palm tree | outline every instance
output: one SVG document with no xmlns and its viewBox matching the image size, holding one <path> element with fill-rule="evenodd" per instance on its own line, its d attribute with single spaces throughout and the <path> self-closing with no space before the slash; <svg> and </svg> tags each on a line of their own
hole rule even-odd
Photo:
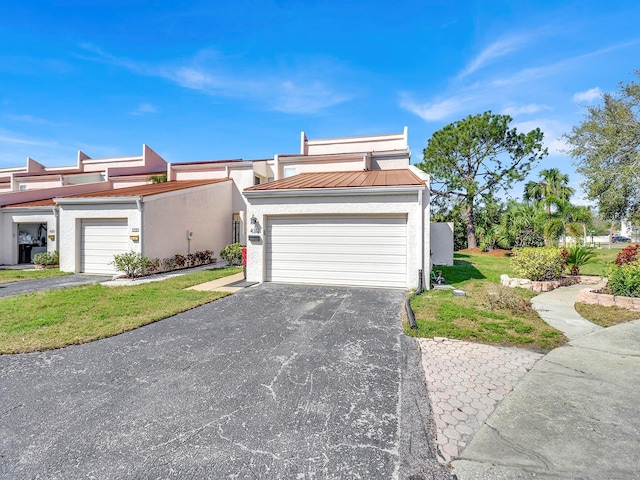
<svg viewBox="0 0 640 480">
<path fill-rule="evenodd" d="M 550 201 L 555 206 L 554 213 L 550 214 L 548 220 L 545 225 L 544 230 L 546 239 L 550 243 L 555 242 L 561 235 L 563 238 L 563 245 L 566 246 L 566 236 L 568 226 L 575 223 L 579 223 L 584 224 L 583 230 L 586 231 L 586 224 L 591 221 L 592 217 L 590 209 L 588 207 L 572 205 L 568 200 L 562 200 L 554 197 L 550 197 Z"/>
<path fill-rule="evenodd" d="M 551 214 L 551 207 L 553 204 L 553 198 L 568 201 L 575 191 L 574 189 L 568 186 L 569 176 L 560 172 L 557 168 L 541 170 L 539 174 L 541 178 L 540 182 L 530 181 L 525 184 L 525 188 L 523 198 L 525 202 L 542 202 L 546 207 L 547 214 Z"/>
</svg>

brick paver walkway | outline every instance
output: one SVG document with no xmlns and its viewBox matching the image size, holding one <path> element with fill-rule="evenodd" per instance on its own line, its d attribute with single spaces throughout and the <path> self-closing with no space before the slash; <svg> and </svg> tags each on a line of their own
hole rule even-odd
<svg viewBox="0 0 640 480">
<path fill-rule="evenodd" d="M 500 402 L 543 355 L 523 349 L 501 347 L 441 338 L 433 339 L 418 339 L 422 352 L 422 362 L 437 430 L 436 443 L 439 461 L 446 464 L 459 455 Z"/>
</svg>

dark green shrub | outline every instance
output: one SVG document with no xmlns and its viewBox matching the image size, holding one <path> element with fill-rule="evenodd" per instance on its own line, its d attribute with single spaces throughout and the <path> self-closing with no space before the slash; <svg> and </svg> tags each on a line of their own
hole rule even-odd
<svg viewBox="0 0 640 480">
<path fill-rule="evenodd" d="M 129 278 L 138 277 L 144 275 L 146 269 L 151 262 L 149 259 L 138 252 L 131 251 L 123 254 L 116 254 L 113 261 L 110 263 L 115 266 L 117 270 L 122 272 Z"/>
<path fill-rule="evenodd" d="M 554 280 L 560 278 L 566 266 L 566 262 L 563 253 L 563 249 L 558 248 L 544 247 L 537 248 L 533 247 L 514 248 L 511 259 L 511 267 L 516 277 L 526 278 L 535 281 L 543 281 Z"/>
<path fill-rule="evenodd" d="M 613 265 L 608 272 L 608 282 L 607 287 L 611 294 L 620 296 L 633 297 L 640 297 L 640 261 L 638 260 L 622 265 Z"/>
</svg>

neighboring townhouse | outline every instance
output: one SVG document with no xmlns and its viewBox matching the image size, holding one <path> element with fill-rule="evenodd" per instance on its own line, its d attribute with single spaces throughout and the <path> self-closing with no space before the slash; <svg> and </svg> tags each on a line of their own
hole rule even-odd
<svg viewBox="0 0 640 480">
<path fill-rule="evenodd" d="M 31 263 L 34 254 L 44 251 L 60 250 L 59 237 L 59 212 L 53 198 L 92 192 L 97 192 L 137 185 L 148 184 L 150 175 L 166 173 L 167 162 L 148 146 L 143 145 L 141 155 L 135 156 L 93 159 L 79 150 L 75 167 L 47 167 L 28 157 L 25 167 L 8 168 L 0 169 L 0 264 L 9 265 L 21 263 Z"/>
<path fill-rule="evenodd" d="M 3 246 L 2 264 L 12 264 L 31 260 L 19 242 L 32 241 L 31 250 L 59 250 L 62 271 L 114 274 L 113 255 L 133 250 L 153 259 L 208 250 L 218 253 L 228 243 L 239 242 L 248 246 L 247 278 L 251 281 L 266 281 L 406 288 L 416 288 L 427 277 L 433 260 L 440 264 L 453 264 L 452 226 L 438 223 L 438 239 L 431 241 L 428 176 L 411 165 L 406 130 L 398 134 L 311 140 L 302 132 L 299 154 L 278 154 L 269 159 L 249 160 L 240 159 L 168 163 L 145 145 L 142 156 L 94 160 L 79 152 L 77 169 L 49 169 L 29 159 L 25 168 L 0 170 L 0 186 L 5 178 L 13 190 L 0 194 L 0 240 Z M 167 177 L 164 183 L 149 183 L 149 176 Z"/>
<path fill-rule="evenodd" d="M 231 236 L 231 214 L 232 180 L 223 178 L 212 180 L 186 180 L 149 184 L 125 188 L 53 198 L 59 209 L 60 249 L 60 268 L 64 271 L 98 274 L 117 274 L 113 263 L 114 255 L 134 251 L 147 257 L 160 259 L 207 250 L 218 252 L 228 243 Z"/>
</svg>

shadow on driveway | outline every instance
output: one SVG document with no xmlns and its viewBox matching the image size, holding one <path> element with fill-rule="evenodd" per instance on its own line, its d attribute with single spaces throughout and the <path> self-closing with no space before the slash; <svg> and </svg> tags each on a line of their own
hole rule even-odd
<svg viewBox="0 0 640 480">
<path fill-rule="evenodd" d="M 404 291 L 275 285 L 270 284 L 244 290 L 234 295 L 125 334 L 89 344 L 40 353 L 0 357 L 0 477 L 5 478 L 185 478 L 407 478 L 406 472 L 419 470 L 422 478 L 449 478 L 433 460 L 426 437 L 431 425 L 419 417 L 429 412 L 423 378 L 410 376 L 421 370 L 415 342 L 402 334 L 399 318 L 404 298 Z M 401 388 L 401 376 L 408 365 L 415 367 L 407 375 L 411 391 Z M 399 425 L 407 420 L 413 426 L 408 429 Z M 409 398 L 412 394 L 424 394 L 425 398 Z"/>
</svg>

